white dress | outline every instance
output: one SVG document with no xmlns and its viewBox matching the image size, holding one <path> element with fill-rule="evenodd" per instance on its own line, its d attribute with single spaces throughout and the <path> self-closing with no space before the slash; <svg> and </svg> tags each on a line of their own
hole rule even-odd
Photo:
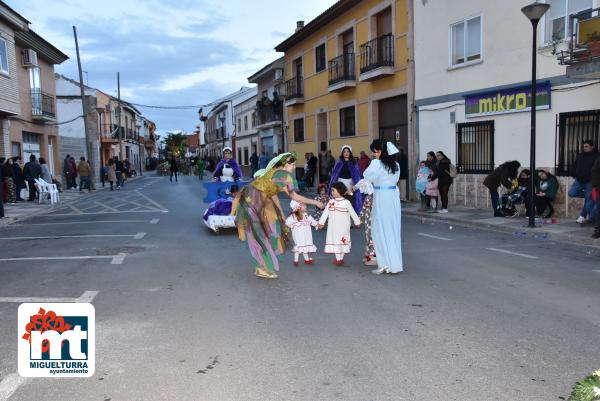
<svg viewBox="0 0 600 401">
<path fill-rule="evenodd" d="M 295 215 L 293 214 L 288 217 L 285 222 L 286 226 L 290 227 L 291 229 L 294 242 L 293 252 L 306 253 L 313 253 L 317 251 L 317 247 L 313 244 L 312 231 L 312 227 L 316 226 L 318 223 L 313 217 L 305 213 L 302 220 L 298 221 Z"/>
<path fill-rule="evenodd" d="M 350 236 L 351 220 L 357 225 L 360 225 L 360 220 L 353 207 L 350 201 L 344 198 L 336 198 L 330 200 L 327 204 L 319 221 L 319 224 L 324 225 L 329 219 L 324 252 L 336 254 L 346 253 L 350 253 L 351 247 L 351 240 Z"/>
<path fill-rule="evenodd" d="M 393 174 L 387 171 L 384 164 L 378 160 L 373 160 L 368 168 L 363 174 L 364 178 L 372 183 L 374 187 L 373 203 L 372 210 L 372 236 L 379 268 L 386 267 L 393 273 L 397 273 L 403 271 L 403 262 L 401 244 L 401 208 L 399 191 L 396 185 L 400 177 L 400 173 L 399 169 Z"/>
</svg>

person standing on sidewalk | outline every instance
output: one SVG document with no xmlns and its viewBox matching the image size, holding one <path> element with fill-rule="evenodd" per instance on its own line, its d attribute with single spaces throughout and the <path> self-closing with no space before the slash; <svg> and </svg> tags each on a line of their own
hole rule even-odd
<svg viewBox="0 0 600 401">
<path fill-rule="evenodd" d="M 16 189 L 16 195 L 17 201 L 25 201 L 21 196 L 21 190 L 26 189 L 25 178 L 22 168 L 22 157 L 18 156 L 13 157 L 13 162 L 12 166 L 13 170 L 13 177 L 15 181 Z"/>
<path fill-rule="evenodd" d="M 123 164 L 116 155 L 114 158 L 115 166 L 115 172 L 117 180 L 117 190 L 120 190 L 123 185 Z"/>
<path fill-rule="evenodd" d="M 493 211 L 495 217 L 504 217 L 504 215 L 501 211 L 499 203 L 499 198 L 498 187 L 503 186 L 509 190 L 513 187 L 513 181 L 517 179 L 519 173 L 520 163 L 517 161 L 507 161 L 492 171 L 484 180 L 483 185 L 488 188 L 490 195 Z"/>
<path fill-rule="evenodd" d="M 179 170 L 178 169 L 177 161 L 174 155 L 171 157 L 170 164 L 170 182 L 172 182 L 173 176 L 174 174 L 175 176 L 176 183 L 178 180 L 177 174 Z"/>
<path fill-rule="evenodd" d="M 590 214 L 593 207 L 593 203 L 590 197 L 591 196 L 592 186 L 591 175 L 592 167 L 598 157 L 598 153 L 594 147 L 594 143 L 590 140 L 584 140 L 582 147 L 583 152 L 577 155 L 574 167 L 571 176 L 575 178 L 568 194 L 570 198 L 583 198 L 584 200 L 580 214 L 576 221 L 579 224 L 584 224 L 591 218 Z"/>
<path fill-rule="evenodd" d="M 40 178 L 41 173 L 41 169 L 40 164 L 36 161 L 36 156 L 32 154 L 29 159 L 29 162 L 25 164 L 24 171 L 23 171 L 26 179 L 28 183 L 29 191 L 29 196 L 28 201 L 34 201 L 38 194 L 37 188 L 35 184 L 35 179 Z"/>
<path fill-rule="evenodd" d="M 68 188 L 66 189 L 77 189 L 77 184 L 76 180 L 77 176 L 77 165 L 76 165 L 74 157 L 70 157 L 69 160 L 69 164 L 68 171 L 69 179 L 67 182 Z"/>
<path fill-rule="evenodd" d="M 442 207 L 438 212 L 441 213 L 448 213 L 448 202 L 449 200 L 448 195 L 450 187 L 453 183 L 453 179 L 451 175 L 450 176 L 451 164 L 452 164 L 450 160 L 441 150 L 436 153 L 437 163 L 438 188 L 440 195 Z"/>
<path fill-rule="evenodd" d="M 259 158 L 255 150 L 250 157 L 251 173 L 251 177 L 253 177 L 255 172 L 258 171 L 259 167 Z"/>
<path fill-rule="evenodd" d="M 77 170 L 80 177 L 80 182 L 79 189 L 80 193 L 84 188 L 84 184 L 87 186 L 88 192 L 91 192 L 91 182 L 90 178 L 91 174 L 91 168 L 89 164 L 82 155 L 78 165 Z"/>
<path fill-rule="evenodd" d="M 600 157 L 597 157 L 595 162 L 592 168 L 591 175 L 592 185 L 595 190 L 596 200 L 596 218 L 595 229 L 592 238 L 596 239 L 600 238 Z"/>
</svg>

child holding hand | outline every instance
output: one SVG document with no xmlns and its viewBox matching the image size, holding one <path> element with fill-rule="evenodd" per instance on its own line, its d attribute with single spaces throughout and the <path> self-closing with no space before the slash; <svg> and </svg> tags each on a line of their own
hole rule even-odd
<svg viewBox="0 0 600 401">
<path fill-rule="evenodd" d="M 333 264 L 339 266 L 344 265 L 344 254 L 350 253 L 351 249 L 350 229 L 352 220 L 357 227 L 360 227 L 360 220 L 353 207 L 350 201 L 344 197 L 347 192 L 347 187 L 341 182 L 337 182 L 332 185 L 331 190 L 332 199 L 327 204 L 319 221 L 318 229 L 323 228 L 326 222 L 328 222 L 326 238 L 325 253 L 334 254 L 335 258 Z"/>
<path fill-rule="evenodd" d="M 306 206 L 302 203 L 292 200 L 290 203 L 290 207 L 292 212 L 285 221 L 286 225 L 291 229 L 292 235 L 294 242 L 293 253 L 294 251 L 294 266 L 299 266 L 299 255 L 302 253 L 305 265 L 312 265 L 314 261 L 309 254 L 317 251 L 317 247 L 313 244 L 312 231 L 311 227 L 317 226 L 318 222 L 311 216 L 307 212 Z"/>
</svg>

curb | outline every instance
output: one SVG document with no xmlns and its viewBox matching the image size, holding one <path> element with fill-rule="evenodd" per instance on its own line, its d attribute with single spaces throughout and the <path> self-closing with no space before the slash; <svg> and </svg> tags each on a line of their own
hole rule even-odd
<svg viewBox="0 0 600 401">
<path fill-rule="evenodd" d="M 577 245 L 581 245 L 600 249 L 600 240 L 568 234 L 553 233 L 534 228 L 530 228 L 526 226 L 518 228 L 513 226 L 499 225 L 485 223 L 475 222 L 457 218 L 452 218 L 449 214 L 443 217 L 435 214 L 426 214 L 409 210 L 407 211 L 403 210 L 401 215 L 416 219 L 422 219 L 422 222 L 431 221 L 445 223 L 451 223 L 459 226 L 471 228 L 482 229 L 487 231 L 511 234 L 517 234 L 522 237 L 540 240 L 550 240 L 558 242 L 566 242 Z"/>
<path fill-rule="evenodd" d="M 48 208 L 41 208 L 32 212 L 23 214 L 24 215 L 13 217 L 5 217 L 0 219 L 0 228 L 11 225 L 30 218 L 42 215 L 47 214 L 55 210 L 70 204 L 79 200 L 81 198 L 73 198 L 72 200 L 61 202 L 55 205 L 52 205 Z M 99 191 L 104 191 L 110 188 L 109 185 L 103 188 L 100 181 L 95 186 L 95 192 L 91 194 L 93 196 L 99 193 Z M 143 177 L 139 176 L 128 178 L 128 181 L 134 181 Z"/>
</svg>

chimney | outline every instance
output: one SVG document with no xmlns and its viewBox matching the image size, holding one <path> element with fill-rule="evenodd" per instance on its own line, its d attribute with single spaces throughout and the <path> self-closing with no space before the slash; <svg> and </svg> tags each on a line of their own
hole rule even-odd
<svg viewBox="0 0 600 401">
<path fill-rule="evenodd" d="M 300 20 L 301 21 L 297 21 L 297 24 L 295 32 L 297 32 L 303 28 L 304 28 L 304 21 Z"/>
</svg>

